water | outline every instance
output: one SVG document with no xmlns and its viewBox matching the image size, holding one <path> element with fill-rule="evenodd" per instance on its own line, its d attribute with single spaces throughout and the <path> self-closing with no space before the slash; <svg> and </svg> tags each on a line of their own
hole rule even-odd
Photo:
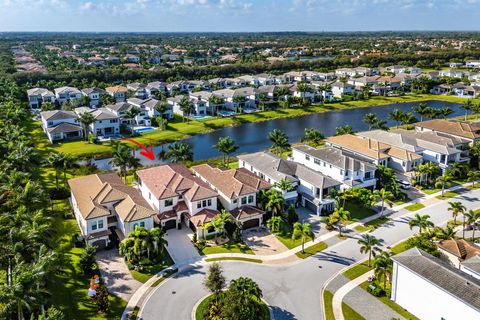
<svg viewBox="0 0 480 320">
<path fill-rule="evenodd" d="M 361 121 L 366 113 L 375 113 L 379 119 L 386 119 L 391 111 L 397 108 L 403 111 L 411 111 L 413 107 L 419 103 L 399 103 L 380 106 L 338 110 L 322 113 L 313 114 L 292 118 L 285 118 L 253 123 L 245 123 L 235 127 L 224 128 L 205 134 L 197 135 L 181 141 L 186 142 L 192 145 L 195 160 L 203 160 L 221 156 L 221 154 L 211 146 L 217 143 L 220 137 L 229 136 L 234 139 L 239 148 L 235 154 L 247 153 L 251 153 L 267 149 L 272 145 L 268 138 L 268 133 L 274 129 L 278 129 L 286 133 L 291 143 L 299 142 L 304 135 L 305 128 L 314 128 L 320 131 L 324 136 L 330 136 L 334 134 L 337 127 L 345 125 L 351 125 L 355 131 L 365 131 L 369 127 Z M 451 107 L 454 112 L 450 117 L 459 116 L 464 114 L 463 110 L 459 108 L 459 104 L 440 101 L 427 101 L 428 106 L 439 108 L 445 106 Z M 108 163 L 109 159 L 94 160 L 98 168 L 104 170 L 110 170 L 111 166 Z M 135 153 L 141 160 L 142 165 L 150 165 L 163 163 L 159 160 L 152 161 L 139 155 L 140 150 Z M 156 156 L 162 149 L 162 145 L 154 148 Z M 388 121 L 388 126 L 395 126 L 395 121 Z M 168 144 L 164 144 L 163 148 L 167 150 Z M 420 116 L 416 115 L 419 120 Z"/>
</svg>

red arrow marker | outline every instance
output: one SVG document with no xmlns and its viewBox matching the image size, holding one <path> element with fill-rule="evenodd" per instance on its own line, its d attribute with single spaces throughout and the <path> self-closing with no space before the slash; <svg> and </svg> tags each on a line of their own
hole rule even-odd
<svg viewBox="0 0 480 320">
<path fill-rule="evenodd" d="M 135 144 L 144 150 L 145 151 L 140 152 L 140 155 L 144 156 L 149 159 L 151 160 L 155 160 L 155 156 L 153 150 L 151 142 L 150 145 L 148 148 L 142 144 L 134 140 L 127 138 L 126 138 L 122 140 L 126 140 Z"/>
</svg>

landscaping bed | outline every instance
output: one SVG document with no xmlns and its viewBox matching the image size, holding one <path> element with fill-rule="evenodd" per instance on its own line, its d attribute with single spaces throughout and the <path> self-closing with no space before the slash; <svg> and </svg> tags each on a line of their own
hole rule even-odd
<svg viewBox="0 0 480 320">
<path fill-rule="evenodd" d="M 195 320 L 201 320 L 206 319 L 203 315 L 208 311 L 212 304 L 215 300 L 215 296 L 213 294 L 206 297 L 198 304 L 196 309 L 195 312 Z M 260 315 L 254 319 L 256 320 L 270 320 L 270 312 L 268 307 L 263 300 L 259 300 L 255 299 L 256 303 L 258 303 L 261 310 L 261 315 Z"/>
<path fill-rule="evenodd" d="M 322 242 L 318 242 L 312 246 L 305 248 L 304 253 L 300 252 L 302 251 L 296 253 L 296 256 L 302 259 L 308 258 L 309 257 L 328 248 L 328 246 L 326 243 Z"/>
</svg>

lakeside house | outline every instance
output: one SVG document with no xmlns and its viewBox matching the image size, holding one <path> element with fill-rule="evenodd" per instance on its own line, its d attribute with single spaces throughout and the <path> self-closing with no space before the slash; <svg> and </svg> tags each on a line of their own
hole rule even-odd
<svg viewBox="0 0 480 320">
<path fill-rule="evenodd" d="M 54 91 L 56 100 L 60 106 L 64 103 L 68 101 L 76 101 L 80 100 L 82 96 L 82 92 L 76 88 L 67 86 L 63 86 L 65 87 L 55 88 Z"/>
<path fill-rule="evenodd" d="M 79 139 L 83 137 L 83 130 L 78 121 L 78 117 L 76 113 L 72 111 L 60 110 L 53 110 L 49 111 L 45 111 L 40 113 L 41 126 L 48 138 L 51 143 L 67 140 L 74 139 Z"/>
<path fill-rule="evenodd" d="M 431 120 L 415 123 L 415 131 L 426 132 L 431 131 L 448 136 L 460 139 L 464 139 L 468 141 L 470 145 L 474 142 L 480 140 L 480 123 L 476 122 L 472 122 L 455 120 L 450 120 L 435 119 Z"/>
<path fill-rule="evenodd" d="M 94 108 L 99 106 L 100 104 L 101 95 L 105 94 L 105 90 L 98 88 L 94 87 L 92 88 L 85 88 L 81 90 L 83 96 L 88 96 L 89 100 L 89 107 L 90 107 Z"/>
<path fill-rule="evenodd" d="M 115 236 L 120 242 L 126 237 L 138 226 L 150 229 L 154 226 L 153 218 L 156 214 L 152 207 L 144 200 L 139 191 L 132 187 L 124 185 L 119 176 L 115 173 L 109 173 L 105 174 L 95 174 L 67 180 L 71 191 L 70 202 L 78 225 L 82 236 L 86 242 L 101 248 L 106 248 Z"/>
<path fill-rule="evenodd" d="M 96 137 L 101 138 L 107 138 L 118 137 L 120 134 L 120 121 L 118 116 L 107 108 L 103 108 L 93 109 L 85 107 L 75 108 L 75 112 L 79 117 L 85 112 L 91 113 L 95 121 L 89 125 L 89 132 L 93 133 Z"/>
<path fill-rule="evenodd" d="M 105 89 L 106 93 L 113 97 L 114 98 L 116 102 L 125 102 L 128 94 L 128 90 L 127 88 L 123 86 L 117 85 L 118 86 L 114 86 L 108 87 Z"/>
<path fill-rule="evenodd" d="M 55 94 L 51 91 L 47 89 L 43 88 L 33 88 L 27 90 L 28 103 L 30 108 L 34 109 L 38 109 L 40 108 L 42 103 L 47 102 L 49 102 L 53 104 L 56 102 L 56 98 Z"/>
</svg>

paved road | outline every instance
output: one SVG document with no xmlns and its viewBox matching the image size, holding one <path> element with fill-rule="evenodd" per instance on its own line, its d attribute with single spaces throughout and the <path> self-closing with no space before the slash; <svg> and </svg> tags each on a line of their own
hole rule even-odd
<svg viewBox="0 0 480 320">
<path fill-rule="evenodd" d="M 358 234 L 350 234 L 351 238 L 341 242 L 312 257 L 290 265 L 280 266 L 272 266 L 239 262 L 226 262 L 222 263 L 226 276 L 230 279 L 242 276 L 247 276 L 253 278 L 263 290 L 265 300 L 270 306 L 276 320 L 286 319 L 315 320 L 322 319 L 322 308 L 320 304 L 320 292 L 327 280 L 347 265 L 364 258 L 359 252 L 357 241 Z M 176 276 L 160 285 L 147 300 L 142 309 L 141 316 L 144 320 L 163 319 L 176 319 L 185 320 L 190 319 L 192 309 L 197 301 L 207 294 L 202 284 L 207 265 L 200 264 L 194 266 L 189 270 L 179 272 Z M 409 230 L 408 219 L 416 213 L 429 214 L 433 222 L 437 225 L 445 224 L 451 218 L 451 214 L 448 210 L 448 201 L 444 201 L 413 213 L 402 210 L 392 216 L 392 220 L 383 227 L 372 232 L 373 235 L 384 240 L 384 246 L 390 246 L 412 235 L 417 229 Z M 480 205 L 480 190 L 471 190 L 463 189 L 463 193 L 454 199 L 461 202 L 469 209 L 477 209 Z"/>
</svg>

